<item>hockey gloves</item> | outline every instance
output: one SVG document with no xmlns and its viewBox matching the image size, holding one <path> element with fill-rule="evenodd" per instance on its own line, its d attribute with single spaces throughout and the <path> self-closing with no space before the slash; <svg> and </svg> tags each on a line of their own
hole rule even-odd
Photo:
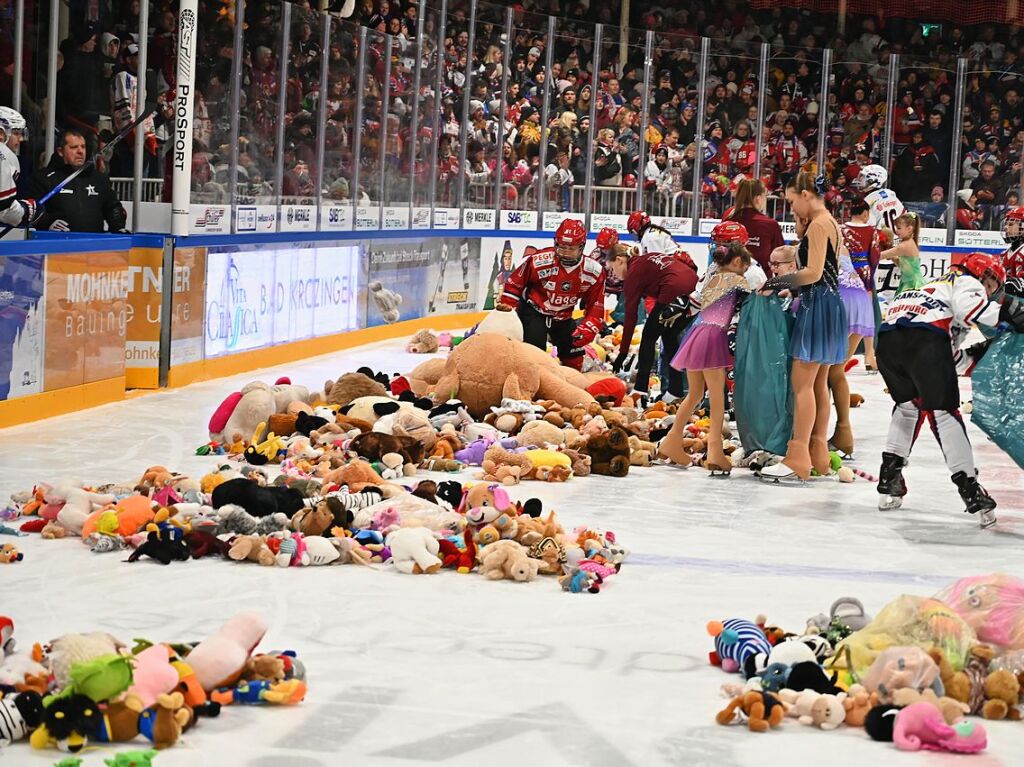
<svg viewBox="0 0 1024 767">
<path fill-rule="evenodd" d="M 572 335 L 573 348 L 581 348 L 586 346 L 594 340 L 600 329 L 592 320 L 584 319 L 577 326 Z"/>
</svg>

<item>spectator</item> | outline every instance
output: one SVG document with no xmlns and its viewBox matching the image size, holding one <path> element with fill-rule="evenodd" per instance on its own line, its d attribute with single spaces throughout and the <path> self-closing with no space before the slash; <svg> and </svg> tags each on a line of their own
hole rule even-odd
<svg viewBox="0 0 1024 767">
<path fill-rule="evenodd" d="M 44 211 L 36 223 L 36 228 L 67 232 L 85 232 L 100 233 L 105 231 L 126 232 L 126 212 L 111 187 L 108 177 L 90 166 L 48 201 Z M 39 199 L 70 175 L 86 164 L 86 143 L 84 135 L 78 130 L 69 128 L 63 131 L 59 144 L 47 167 L 37 172 L 30 181 L 31 198 Z"/>
<path fill-rule="evenodd" d="M 767 191 L 761 179 L 745 179 L 740 182 L 737 190 L 735 207 L 728 219 L 744 225 L 749 237 L 746 246 L 754 260 L 759 264 L 766 274 L 771 273 L 770 262 L 770 255 L 773 250 L 785 244 L 781 228 L 777 222 L 765 215 L 767 200 Z"/>
<path fill-rule="evenodd" d="M 933 147 L 924 141 L 923 129 L 917 128 L 912 131 L 910 142 L 897 158 L 892 176 L 893 190 L 901 200 L 917 202 L 929 200 L 933 186 L 941 181 L 941 168 Z"/>
<path fill-rule="evenodd" d="M 997 165 L 993 159 L 987 159 L 981 163 L 980 174 L 971 184 L 971 190 L 977 198 L 978 205 L 986 206 L 1003 204 L 1006 189 L 1003 180 L 996 175 Z"/>
<path fill-rule="evenodd" d="M 923 132 L 924 141 L 933 148 L 941 168 L 948 168 L 951 156 L 952 133 L 946 128 L 946 120 L 942 111 L 934 109 L 928 114 L 928 123 Z"/>
</svg>

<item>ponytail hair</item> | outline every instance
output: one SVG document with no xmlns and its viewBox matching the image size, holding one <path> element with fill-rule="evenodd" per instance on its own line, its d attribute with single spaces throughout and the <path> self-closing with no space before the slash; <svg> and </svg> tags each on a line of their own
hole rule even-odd
<svg viewBox="0 0 1024 767">
<path fill-rule="evenodd" d="M 894 225 L 901 224 L 906 224 L 912 226 L 912 238 L 916 244 L 919 242 L 920 229 L 921 227 L 920 217 L 915 213 L 909 211 L 894 219 Z"/>
<path fill-rule="evenodd" d="M 749 209 L 756 209 L 755 201 L 758 196 L 765 195 L 766 191 L 764 183 L 759 179 L 743 179 L 738 186 L 733 214 L 733 217 L 742 210 Z"/>
<path fill-rule="evenodd" d="M 797 193 L 808 192 L 818 197 L 823 197 L 828 190 L 829 185 L 827 178 L 823 175 L 816 176 L 812 173 L 808 171 L 801 171 L 791 178 L 787 185 L 787 189 L 792 189 Z"/>
</svg>

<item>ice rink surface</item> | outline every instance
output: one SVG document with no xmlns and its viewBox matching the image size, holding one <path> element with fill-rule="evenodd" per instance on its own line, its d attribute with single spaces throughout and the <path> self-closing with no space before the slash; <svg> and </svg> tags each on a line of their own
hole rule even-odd
<svg viewBox="0 0 1024 767">
<path fill-rule="evenodd" d="M 106 630 L 123 639 L 198 640 L 238 610 L 262 610 L 271 625 L 261 649 L 295 649 L 307 665 L 310 691 L 304 704 L 290 708 L 227 708 L 218 719 L 201 721 L 178 745 L 156 757 L 158 767 L 230 766 L 273 767 L 433 764 L 619 767 L 793 764 L 950 764 L 950 755 L 906 754 L 869 740 L 862 730 L 816 731 L 788 719 L 780 730 L 764 736 L 714 724 L 723 682 L 740 680 L 708 665 L 707 620 L 764 615 L 793 632 L 843 594 L 859 597 L 872 615 L 899 593 L 931 595 L 957 577 L 1001 570 L 1024 578 L 1024 473 L 971 425 L 981 481 L 1000 504 L 998 526 L 985 532 L 964 512 L 931 433 L 923 433 L 906 474 L 910 493 L 901 512 L 878 512 L 873 484 L 817 480 L 802 488 L 767 486 L 742 469 L 728 479 L 711 478 L 700 469 L 634 468 L 625 479 L 592 476 L 559 484 L 528 482 L 510 490 L 516 500 L 537 496 L 569 527 L 582 524 L 613 530 L 632 554 L 599 595 L 564 594 L 552 578 L 529 584 L 487 582 L 475 575 L 411 576 L 350 566 L 282 569 L 207 560 L 171 564 L 124 563 L 124 554 L 93 554 L 79 542 L 18 538 L 26 560 L 0 569 L 0 613 L 12 616 L 22 647 L 72 631 Z M 200 476 L 224 458 L 194 456 L 214 407 L 247 381 L 285 375 L 312 388 L 364 364 L 389 373 L 409 370 L 423 358 L 407 355 L 397 341 L 317 358 L 303 363 L 153 394 L 32 425 L 0 431 L 0 490 L 5 496 L 41 480 L 72 476 L 91 483 L 135 479 L 153 463 Z M 867 399 L 852 415 L 859 459 L 850 464 L 876 475 L 890 408 L 880 377 L 850 373 L 851 389 Z M 988 723 L 990 750 L 970 763 L 985 767 L 1018 764 L 1024 744 L 1024 723 Z M 4 765 L 50 765 L 62 756 L 57 751 L 33 752 L 23 743 L 0 755 Z M 110 751 L 98 748 L 85 754 L 85 767 L 101 764 Z"/>
</svg>

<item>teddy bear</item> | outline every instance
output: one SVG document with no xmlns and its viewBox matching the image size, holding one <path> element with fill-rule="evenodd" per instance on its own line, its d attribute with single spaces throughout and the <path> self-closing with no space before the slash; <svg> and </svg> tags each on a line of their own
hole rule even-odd
<svg viewBox="0 0 1024 767">
<path fill-rule="evenodd" d="M 483 471 L 481 478 L 491 481 L 509 485 L 516 484 L 533 470 L 534 466 L 527 453 L 514 453 L 507 450 L 498 444 L 493 444 L 485 449 L 481 463 Z"/>
<path fill-rule="evenodd" d="M 527 549 L 514 540 L 501 540 L 484 547 L 478 554 L 482 574 L 487 578 L 493 580 L 500 580 L 507 579 L 522 582 L 534 581 L 540 570 L 540 560 L 529 558 Z"/>
<path fill-rule="evenodd" d="M 231 548 L 227 550 L 227 557 L 237 562 L 253 562 L 268 567 L 274 564 L 274 554 L 266 544 L 266 540 L 261 536 L 240 536 L 231 542 Z"/>
<path fill-rule="evenodd" d="M 421 445 L 424 451 L 431 451 L 435 445 L 437 438 L 437 432 L 432 425 L 426 412 L 416 407 L 399 409 L 392 417 L 391 426 L 391 433 L 395 436 L 411 438 Z"/>
<path fill-rule="evenodd" d="M 400 313 L 398 308 L 401 304 L 403 299 L 401 295 L 383 287 L 382 283 L 378 281 L 368 283 L 367 288 L 385 322 L 389 324 L 397 322 L 400 318 Z"/>
<path fill-rule="evenodd" d="M 516 440 L 520 446 L 529 446 L 544 447 L 550 445 L 555 447 L 565 445 L 565 431 L 545 420 L 534 420 L 525 424 L 516 436 Z"/>
<path fill-rule="evenodd" d="M 607 433 L 591 436 L 581 452 L 591 457 L 591 473 L 619 477 L 627 476 L 630 466 L 630 449 L 627 432 L 619 426 L 615 426 L 608 429 Z"/>
<path fill-rule="evenodd" d="M 371 462 L 380 461 L 386 453 L 396 453 L 402 456 L 404 463 L 418 466 L 424 458 L 424 446 L 411 437 L 389 435 L 373 431 L 356 437 L 349 445 L 349 450 Z"/>
<path fill-rule="evenodd" d="M 630 447 L 630 464 L 633 466 L 649 466 L 657 453 L 656 447 L 653 443 L 645 441 L 634 435 L 628 435 L 628 443 Z"/>
<path fill-rule="evenodd" d="M 361 397 L 386 397 L 389 393 L 388 389 L 381 383 L 359 371 L 342 374 L 337 380 L 326 380 L 324 387 L 324 400 L 329 405 L 345 406 Z"/>
<path fill-rule="evenodd" d="M 422 329 L 415 334 L 406 344 L 405 349 L 407 353 L 422 354 L 430 354 L 438 351 L 438 341 L 437 336 L 427 329 Z"/>
<path fill-rule="evenodd" d="M 518 542 L 526 546 L 532 546 L 547 538 L 551 538 L 559 542 L 563 541 L 565 530 L 559 522 L 554 511 L 549 511 L 545 518 L 531 516 L 525 513 L 521 513 L 518 522 Z"/>
<path fill-rule="evenodd" d="M 434 574 L 441 568 L 442 562 L 437 555 L 440 549 L 439 543 L 430 530 L 424 527 L 410 527 L 397 529 L 386 537 L 385 544 L 391 552 L 394 565 L 399 572 L 410 574 Z"/>
<path fill-rule="evenodd" d="M 952 724 L 971 712 L 968 705 L 947 696 L 938 697 L 932 689 L 928 688 L 922 691 L 911 688 L 902 688 L 892 693 L 892 704 L 902 708 L 922 701 L 930 703 L 942 714 L 944 721 L 948 724 Z M 878 697 L 876 693 L 871 693 L 871 698 L 877 704 Z"/>
<path fill-rule="evenodd" d="M 367 461 L 356 459 L 326 472 L 322 478 L 325 487 L 332 485 L 347 486 L 351 493 L 357 493 L 368 487 L 379 487 L 385 496 L 397 492 L 395 486 L 388 483 L 379 475 Z"/>
<path fill-rule="evenodd" d="M 845 724 L 854 727 L 863 727 L 868 713 L 878 702 L 877 693 L 869 693 L 861 684 L 853 684 L 849 689 L 843 703 L 845 710 Z"/>
<path fill-rule="evenodd" d="M 596 401 L 586 390 L 586 378 L 576 372 L 562 367 L 544 351 L 533 346 L 491 333 L 476 333 L 456 347 L 447 358 L 442 375 L 430 389 L 437 395 L 458 398 L 464 402 L 470 414 L 481 419 L 504 398 L 522 400 L 553 399 L 566 406 Z"/>
<path fill-rule="evenodd" d="M 1020 699 L 1021 683 L 1013 672 L 1004 668 L 990 671 L 989 666 L 996 654 L 990 645 L 977 645 L 971 648 L 969 657 L 963 671 L 953 673 L 950 666 L 943 681 L 947 696 L 967 705 L 971 714 L 980 715 L 987 719 L 999 720 L 1004 719 L 1018 720 L 1022 716 L 1017 706 Z"/>
</svg>

